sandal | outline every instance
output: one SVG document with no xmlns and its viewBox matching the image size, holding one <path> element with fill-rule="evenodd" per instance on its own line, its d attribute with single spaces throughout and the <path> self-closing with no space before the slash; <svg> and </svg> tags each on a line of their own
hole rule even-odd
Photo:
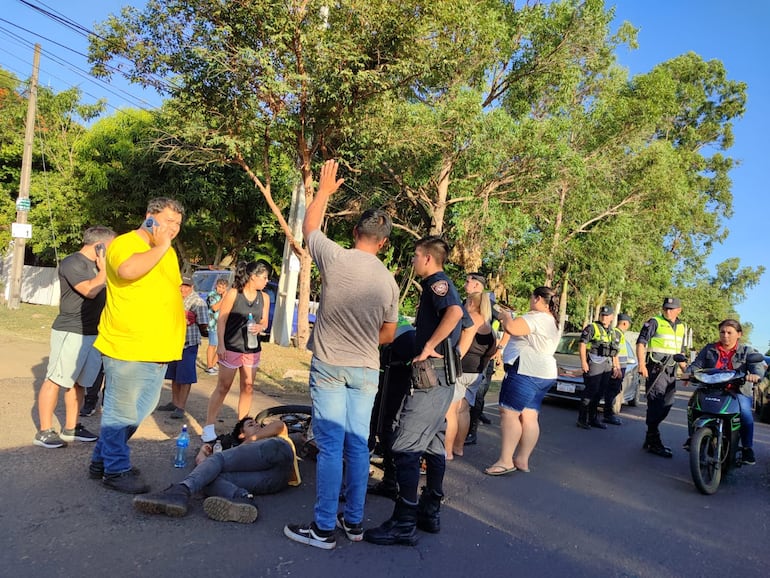
<svg viewBox="0 0 770 578">
<path fill-rule="evenodd" d="M 484 472 L 486 475 L 495 476 L 501 476 L 506 475 L 513 472 L 518 469 L 514 466 L 510 468 L 506 468 L 505 466 L 497 465 L 492 465 L 485 469 Z"/>
</svg>

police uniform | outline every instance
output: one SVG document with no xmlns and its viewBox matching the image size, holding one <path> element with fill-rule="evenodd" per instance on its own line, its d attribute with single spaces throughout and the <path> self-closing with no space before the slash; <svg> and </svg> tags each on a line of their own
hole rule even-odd
<svg viewBox="0 0 770 578">
<path fill-rule="evenodd" d="M 659 426 L 667 416 L 673 404 L 675 396 L 677 363 L 674 359 L 674 355 L 684 352 L 685 326 L 678 318 L 671 322 L 661 314 L 648 320 L 641 329 L 637 342 L 646 346 L 646 359 L 639 362 L 645 362 L 648 373 L 646 384 L 647 410 L 646 419 L 647 433 L 643 448 L 657 455 L 671 457 L 671 450 L 663 445 L 660 437 Z M 682 307 L 678 298 L 665 298 L 663 309 L 674 309 Z"/>
<path fill-rule="evenodd" d="M 628 363 L 628 344 L 623 331 L 616 327 L 612 330 L 614 333 L 614 340 L 618 345 L 618 351 L 617 356 L 620 367 L 620 373 L 619 377 L 610 376 L 607 386 L 604 398 L 604 413 L 603 422 L 614 425 L 622 425 L 621 421 L 615 414 L 614 406 L 615 400 L 622 390 L 622 385 Z"/>
<path fill-rule="evenodd" d="M 443 358 L 430 358 L 439 383 L 434 387 L 423 389 L 411 386 L 393 423 L 391 453 L 395 464 L 399 495 L 391 518 L 379 527 L 365 532 L 365 540 L 376 543 L 414 543 L 414 525 L 428 532 L 438 532 L 440 503 L 443 496 L 443 480 L 446 466 L 444 441 L 445 417 L 453 397 L 454 383 L 449 381 L 453 372 L 447 368 L 454 358 L 459 362 L 459 353 L 456 348 L 464 321 L 460 321 L 448 337 L 435 349 Z M 415 340 L 414 357 L 420 353 L 441 322 L 445 309 L 454 305 L 462 307 L 462 302 L 454 285 L 442 270 L 421 280 L 422 292 L 415 324 Z M 427 468 L 426 483 L 417 505 L 417 493 L 420 477 L 420 457 L 425 458 Z"/>
<path fill-rule="evenodd" d="M 594 427 L 605 430 L 607 426 L 598 420 L 598 405 L 601 399 L 605 395 L 613 369 L 613 358 L 617 355 L 619 346 L 616 334 L 612 328 L 599 322 L 594 322 L 584 328 L 580 340 L 586 347 L 586 360 L 590 369 L 583 374 L 584 386 L 582 393 L 577 425 L 582 428 L 587 429 Z M 609 316 L 614 313 L 612 308 L 605 306 L 600 309 L 600 316 Z"/>
</svg>

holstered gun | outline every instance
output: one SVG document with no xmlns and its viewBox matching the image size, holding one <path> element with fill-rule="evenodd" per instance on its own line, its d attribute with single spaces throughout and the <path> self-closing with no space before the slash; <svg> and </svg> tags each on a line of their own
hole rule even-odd
<svg viewBox="0 0 770 578">
<path fill-rule="evenodd" d="M 456 383 L 458 376 L 458 362 L 460 358 L 459 354 L 452 343 L 450 336 L 445 341 L 445 346 L 444 363 L 446 376 L 448 385 L 452 386 Z"/>
</svg>

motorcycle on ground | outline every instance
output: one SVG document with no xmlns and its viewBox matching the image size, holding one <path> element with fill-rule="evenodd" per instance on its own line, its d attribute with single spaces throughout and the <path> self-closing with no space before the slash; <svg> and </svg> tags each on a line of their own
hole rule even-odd
<svg viewBox="0 0 770 578">
<path fill-rule="evenodd" d="M 741 465 L 739 450 L 740 428 L 740 407 L 736 396 L 740 391 L 740 387 L 746 380 L 745 367 L 740 370 L 708 368 L 695 371 L 689 377 L 689 382 L 697 387 L 688 405 L 687 415 L 688 419 L 690 462 L 691 475 L 698 490 L 704 494 L 711 495 L 717 491 L 722 478 L 730 469 Z M 760 363 L 763 358 L 761 354 L 753 353 L 747 356 L 747 363 Z"/>
</svg>

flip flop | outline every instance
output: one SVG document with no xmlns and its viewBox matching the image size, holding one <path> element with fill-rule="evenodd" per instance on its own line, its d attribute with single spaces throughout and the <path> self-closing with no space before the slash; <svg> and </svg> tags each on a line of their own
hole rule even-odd
<svg viewBox="0 0 770 578">
<path fill-rule="evenodd" d="M 526 469 L 518 467 L 517 466 L 517 471 L 525 473 L 530 473 L 531 470 L 530 469 Z"/>
<path fill-rule="evenodd" d="M 510 468 L 506 468 L 503 466 L 498 465 L 494 465 L 485 469 L 484 472 L 486 475 L 495 476 L 501 476 L 506 475 L 513 472 L 518 469 L 514 466 Z"/>
</svg>

